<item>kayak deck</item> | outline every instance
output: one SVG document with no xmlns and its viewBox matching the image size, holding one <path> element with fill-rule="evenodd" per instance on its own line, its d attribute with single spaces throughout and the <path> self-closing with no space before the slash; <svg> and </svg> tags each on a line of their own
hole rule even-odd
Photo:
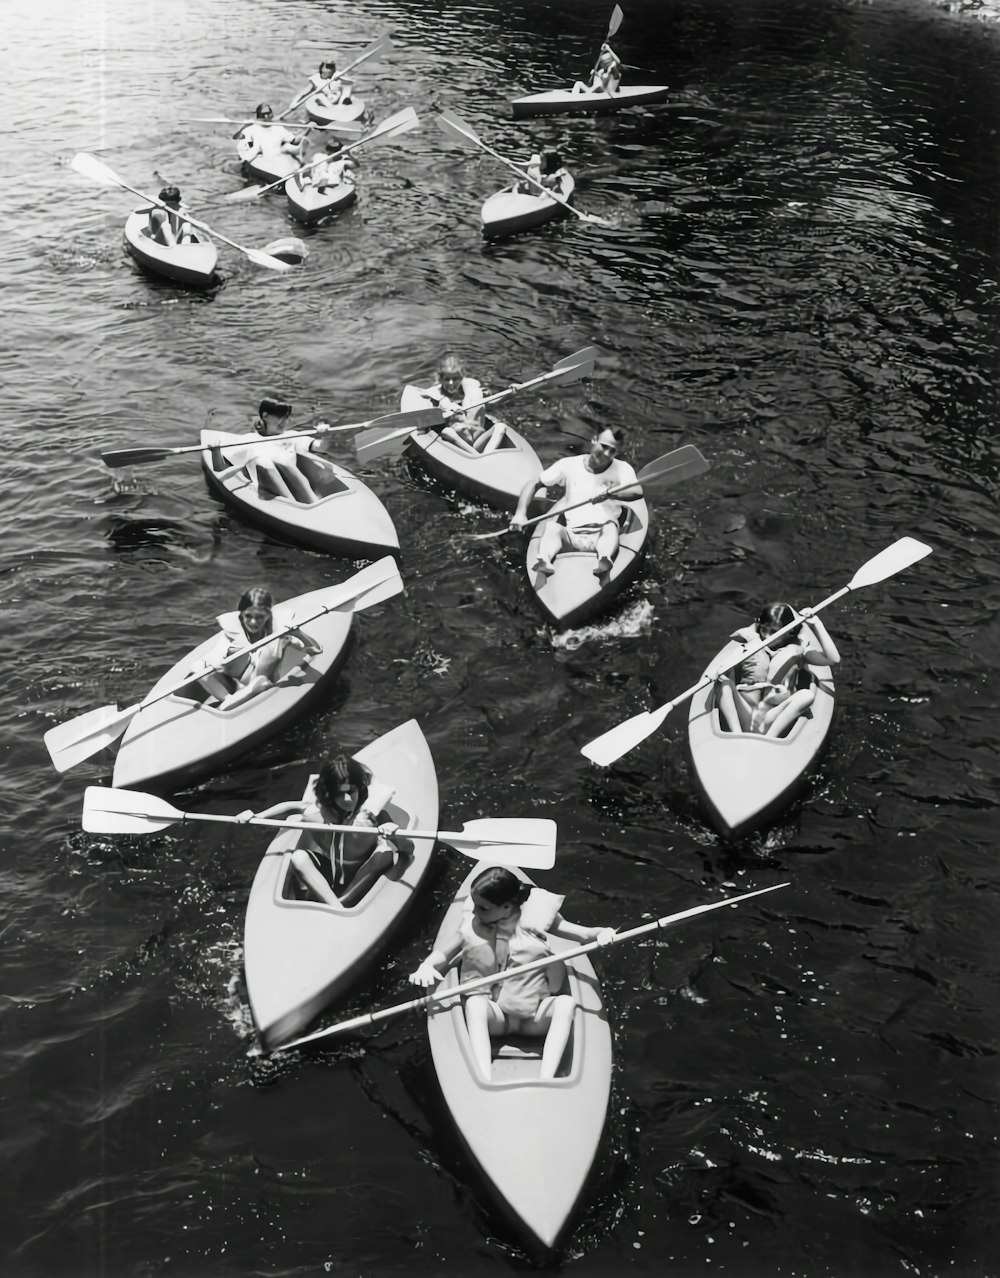
<svg viewBox="0 0 1000 1278">
<path fill-rule="evenodd" d="M 148 216 L 154 206 L 149 206 L 131 211 L 123 228 L 126 248 L 139 265 L 150 272 L 191 287 L 208 288 L 218 282 L 216 272 L 219 251 L 211 240 L 196 236 L 193 242 L 177 245 L 163 245 L 150 236 Z"/>
<path fill-rule="evenodd" d="M 633 85 L 621 86 L 610 94 L 605 89 L 575 93 L 570 89 L 559 89 L 524 96 L 511 102 L 512 111 L 515 118 L 531 115 L 591 113 L 604 113 L 632 106 L 663 102 L 669 94 L 669 87 L 662 85 Z"/>
<path fill-rule="evenodd" d="M 290 214 L 297 221 L 305 225 L 315 224 L 353 205 L 357 199 L 357 191 L 354 182 L 343 182 L 322 192 L 318 186 L 308 185 L 303 186 L 294 178 L 289 178 L 284 187 Z"/>
<path fill-rule="evenodd" d="M 536 227 L 565 214 L 565 209 L 559 201 L 544 193 L 532 194 L 520 191 L 516 185 L 504 189 L 489 197 L 483 204 L 481 213 L 483 234 L 488 237 L 512 234 Z M 561 180 L 559 193 L 563 201 L 569 201 L 575 188 L 575 180 L 568 174 Z"/>
</svg>

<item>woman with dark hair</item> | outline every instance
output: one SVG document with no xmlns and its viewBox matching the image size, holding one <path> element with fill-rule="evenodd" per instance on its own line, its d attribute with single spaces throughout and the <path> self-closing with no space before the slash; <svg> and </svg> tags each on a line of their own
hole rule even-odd
<svg viewBox="0 0 1000 1278">
<path fill-rule="evenodd" d="M 459 959 L 461 981 L 505 971 L 552 954 L 546 933 L 582 943 L 597 941 L 608 944 L 616 932 L 613 928 L 587 927 L 570 923 L 558 913 L 564 898 L 531 885 L 505 867 L 491 866 L 472 880 L 464 918 L 456 934 L 442 947 L 433 951 L 409 977 L 411 983 L 425 988 L 437 983 L 453 960 Z M 539 1077 L 554 1078 L 568 1042 L 576 1005 L 573 995 L 561 992 L 566 975 L 562 964 L 556 962 L 471 993 L 465 997 L 465 1015 L 473 1054 L 484 1078 L 492 1077 L 492 1038 L 515 1033 L 544 1039 Z"/>
<path fill-rule="evenodd" d="M 320 420 L 313 429 L 317 433 L 311 436 L 291 431 L 288 439 L 263 446 L 239 442 L 211 445 L 211 456 L 215 477 L 222 482 L 245 468 L 249 480 L 259 488 L 263 471 L 268 490 L 304 504 L 312 504 L 319 499 L 308 478 L 298 467 L 299 454 L 323 452 L 327 445 L 330 425 Z M 265 438 L 278 437 L 285 433 L 284 426 L 292 410 L 292 404 L 266 396 L 261 400 L 254 426 L 257 435 Z M 279 462 L 283 466 L 280 472 L 276 469 Z"/>
<path fill-rule="evenodd" d="M 780 737 L 812 704 L 816 695 L 814 681 L 801 688 L 799 674 L 811 665 L 831 666 L 840 662 L 839 651 L 820 619 L 808 608 L 798 612 L 790 604 L 778 601 L 763 607 L 754 624 L 735 632 L 732 637 L 751 648 L 795 622 L 794 628 L 741 661 L 731 677 L 719 682 L 718 707 L 727 731 L 751 731 Z"/>
<path fill-rule="evenodd" d="M 153 207 L 149 213 L 149 223 L 150 237 L 158 243 L 170 246 L 191 243 L 195 238 L 193 227 L 184 219 L 181 194 L 178 187 L 172 185 L 162 189 L 157 198 L 167 207 Z"/>
<path fill-rule="evenodd" d="M 293 866 L 312 895 L 326 903 L 350 907 L 360 902 L 376 881 L 396 864 L 399 849 L 393 839 L 399 827 L 380 806 L 392 796 L 381 786 L 378 798 L 371 794 L 372 775 L 368 767 L 339 751 L 326 759 L 321 766 L 310 797 L 281 803 L 255 815 L 262 817 L 300 815 L 304 825 L 315 823 L 358 826 L 358 833 L 304 832 L 291 856 Z"/>
<path fill-rule="evenodd" d="M 198 681 L 221 710 L 230 710 L 270 687 L 277 681 L 283 657 L 289 646 L 298 649 L 305 655 L 313 655 L 321 651 L 320 646 L 304 632 L 293 628 L 251 653 L 238 656 L 248 646 L 273 633 L 272 596 L 266 588 L 258 586 L 247 590 L 240 598 L 237 613 L 219 619 L 228 643 L 225 657 L 233 653 L 234 660 L 224 666 L 222 670 L 209 673 Z"/>
</svg>

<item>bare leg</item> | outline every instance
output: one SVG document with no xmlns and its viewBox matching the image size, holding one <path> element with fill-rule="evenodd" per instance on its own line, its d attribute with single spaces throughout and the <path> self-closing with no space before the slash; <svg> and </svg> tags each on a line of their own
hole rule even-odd
<svg viewBox="0 0 1000 1278">
<path fill-rule="evenodd" d="M 553 520 L 547 523 L 539 543 L 538 556 L 534 567 L 549 575 L 553 572 L 552 561 L 563 547 L 563 536 L 562 527 Z"/>
<path fill-rule="evenodd" d="M 393 852 L 387 848 L 377 848 L 361 866 L 348 887 L 340 896 L 340 901 L 343 906 L 350 907 L 362 900 L 374 883 L 392 867 L 394 859 Z"/>
<path fill-rule="evenodd" d="M 747 732 L 751 731 L 752 706 L 748 704 L 744 696 L 728 678 L 716 684 L 716 704 L 725 727 L 728 732 Z"/>
<path fill-rule="evenodd" d="M 474 447 L 476 451 L 486 454 L 494 452 L 501 446 L 506 434 L 506 426 L 502 423 L 496 423 L 492 428 L 484 431 L 474 443 Z"/>
<path fill-rule="evenodd" d="M 531 1035 L 545 1033 L 539 1077 L 545 1079 L 554 1078 L 567 1046 L 572 1027 L 576 1004 L 571 994 L 555 996 L 540 1016 L 522 1026 L 522 1032 Z"/>
<path fill-rule="evenodd" d="M 594 571 L 594 575 L 603 575 L 611 570 L 612 564 L 619 547 L 619 529 L 617 523 L 609 521 L 603 525 L 597 539 L 596 550 L 598 558 Z"/>
<path fill-rule="evenodd" d="M 297 848 L 291 854 L 292 865 L 304 883 L 317 899 L 327 904 L 339 904 L 338 899 L 332 888 L 322 874 L 317 868 L 311 856 L 303 848 Z"/>
<path fill-rule="evenodd" d="M 483 1076 L 488 1080 L 492 1078 L 492 1037 L 501 1035 L 506 1030 L 506 1021 L 502 1014 L 498 1013 L 488 997 L 481 995 L 468 997 L 465 1002 L 465 1015 L 473 1056 Z"/>
<path fill-rule="evenodd" d="M 811 687 L 796 692 L 781 703 L 768 711 L 759 730 L 771 736 L 780 736 L 813 704 L 816 694 L 815 687 Z"/>
<path fill-rule="evenodd" d="M 253 677 L 250 683 L 225 698 L 219 708 L 225 710 L 229 710 L 237 707 L 266 689 L 272 686 L 271 680 L 264 675 L 258 674 Z"/>
</svg>

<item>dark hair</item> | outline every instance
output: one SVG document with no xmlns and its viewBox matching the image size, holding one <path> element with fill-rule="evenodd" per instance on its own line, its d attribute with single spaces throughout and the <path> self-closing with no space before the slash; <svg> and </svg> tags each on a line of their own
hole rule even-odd
<svg viewBox="0 0 1000 1278">
<path fill-rule="evenodd" d="M 248 608 L 259 608 L 266 609 L 271 613 L 273 601 L 271 593 L 266 588 L 258 586 L 245 591 L 239 600 L 238 611 L 241 616 Z M 266 630 L 270 633 L 271 625 L 269 620 Z"/>
<path fill-rule="evenodd" d="M 335 74 L 336 71 L 336 62 L 331 59 L 322 61 L 319 65 L 319 71 L 322 73 L 325 67 L 330 67 Z M 331 76 L 326 78 L 332 78 Z"/>
<path fill-rule="evenodd" d="M 509 904 L 520 905 L 526 900 L 531 891 L 531 885 L 521 880 L 509 869 L 499 866 L 492 866 L 485 870 L 472 881 L 469 892 L 474 891 L 495 907 Z"/>
<path fill-rule="evenodd" d="M 624 440 L 626 434 L 622 428 L 616 428 L 608 426 L 595 425 L 592 429 L 592 434 L 595 439 L 605 432 L 611 432 L 617 444 L 621 444 Z"/>
<path fill-rule="evenodd" d="M 755 625 L 762 638 L 766 638 L 785 626 L 795 622 L 795 613 L 790 604 L 783 602 L 774 602 L 763 607 L 757 618 Z M 778 641 L 778 646 L 783 646 L 796 641 L 801 626 L 796 626 L 794 630 L 789 632 Z"/>
<path fill-rule="evenodd" d="M 554 151 L 547 151 L 542 158 L 542 173 L 545 175 L 551 175 L 558 171 L 562 166 L 562 159 L 559 153 Z"/>
<path fill-rule="evenodd" d="M 179 205 L 181 200 L 181 193 L 178 187 L 173 184 L 164 188 L 159 192 L 158 199 L 163 203 Z"/>
<path fill-rule="evenodd" d="M 269 115 L 273 116 L 273 110 L 269 103 L 259 103 L 255 109 L 255 114 L 258 119 L 263 117 L 265 113 Z"/>
<path fill-rule="evenodd" d="M 464 370 L 462 362 L 456 354 L 449 352 L 444 354 L 439 363 L 438 371 L 441 378 L 449 375 L 461 378 L 464 376 Z"/>
<path fill-rule="evenodd" d="M 325 759 L 321 765 L 315 786 L 315 794 L 320 803 L 329 808 L 337 807 L 333 800 L 337 790 L 348 784 L 356 786 L 358 790 L 358 801 L 356 810 L 362 806 L 368 794 L 368 787 L 373 775 L 368 768 L 357 760 L 339 752 Z"/>
<path fill-rule="evenodd" d="M 267 416 L 286 417 L 292 413 L 292 404 L 266 395 L 260 402 L 257 413 L 261 417 Z"/>
<path fill-rule="evenodd" d="M 345 144 L 335 139 L 332 139 L 325 144 L 325 150 L 332 155 L 335 155 L 339 153 L 343 150 Z"/>
</svg>

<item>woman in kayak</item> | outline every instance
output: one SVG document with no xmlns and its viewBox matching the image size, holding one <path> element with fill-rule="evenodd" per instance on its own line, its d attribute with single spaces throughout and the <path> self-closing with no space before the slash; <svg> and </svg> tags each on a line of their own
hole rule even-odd
<svg viewBox="0 0 1000 1278">
<path fill-rule="evenodd" d="M 211 446 L 212 467 L 216 478 L 222 481 L 245 469 L 252 483 L 271 493 L 305 504 L 311 504 L 320 500 L 308 477 L 299 467 L 299 456 L 323 451 L 328 442 L 324 437 L 331 429 L 328 423 L 321 421 L 311 428 L 316 434 L 310 435 L 291 432 L 288 439 L 266 445 L 232 443 Z M 278 439 L 283 433 L 283 424 L 292 411 L 292 405 L 266 396 L 260 403 L 254 429 L 260 437 Z"/>
<path fill-rule="evenodd" d="M 259 817 L 301 816 L 304 825 L 315 823 L 358 826 L 358 833 L 310 833 L 306 829 L 291 856 L 293 866 L 313 896 L 326 903 L 350 907 L 361 901 L 376 881 L 395 866 L 400 851 L 393 837 L 399 828 L 379 806 L 388 800 L 383 789 L 379 799 L 370 794 L 372 775 L 369 769 L 355 759 L 339 752 L 330 757 L 321 765 L 311 798 L 277 804 L 255 815 Z M 242 820 L 254 815 L 250 811 L 239 814 Z"/>
<path fill-rule="evenodd" d="M 165 207 L 153 207 L 149 213 L 149 232 L 152 239 L 161 244 L 171 246 L 191 243 L 195 238 L 193 229 L 184 217 L 180 189 L 175 186 L 168 186 L 159 192 L 158 198 Z"/>
<path fill-rule="evenodd" d="M 781 736 L 809 709 L 816 697 L 815 683 L 811 678 L 806 686 L 800 687 L 800 674 L 811 665 L 831 666 L 840 663 L 840 654 L 822 621 L 808 608 L 798 612 L 788 603 L 776 602 L 764 607 L 753 625 L 734 632 L 732 637 L 748 647 L 754 647 L 784 627 L 797 622 L 794 628 L 741 661 L 731 677 L 721 677 L 718 686 L 718 707 L 727 730 Z"/>
<path fill-rule="evenodd" d="M 440 362 L 437 382 L 421 394 L 448 415 L 447 423 L 438 430 L 441 437 L 468 451 L 492 452 L 500 445 L 507 430 L 502 423 L 487 424 L 481 402 L 484 397 L 482 385 L 477 379 L 465 376 L 461 360 L 454 353 L 446 353 Z"/>
<path fill-rule="evenodd" d="M 587 927 L 567 922 L 559 912 L 564 898 L 532 886 L 505 867 L 492 866 L 473 879 L 463 919 L 458 931 L 439 949 L 435 949 L 409 977 L 410 982 L 426 989 L 441 980 L 447 967 L 458 957 L 461 981 L 502 972 L 552 954 L 545 933 L 581 943 L 609 943 L 616 933 L 614 928 Z M 510 1034 L 544 1038 L 539 1077 L 554 1079 L 568 1042 L 576 1005 L 572 995 L 561 992 L 565 979 L 565 965 L 555 962 L 525 974 L 514 976 L 465 996 L 465 1015 L 473 1054 L 484 1078 L 491 1078 L 492 1038 Z"/>
<path fill-rule="evenodd" d="M 198 682 L 221 711 L 233 709 L 274 685 L 279 678 L 282 659 L 289 648 L 299 649 L 305 659 L 321 652 L 321 646 L 303 631 L 293 628 L 251 653 L 238 656 L 245 649 L 273 632 L 272 597 L 265 587 L 253 587 L 241 595 L 237 613 L 220 617 L 220 624 L 228 643 L 223 662 L 231 655 L 236 659 L 222 669 L 202 676 Z"/>
</svg>

